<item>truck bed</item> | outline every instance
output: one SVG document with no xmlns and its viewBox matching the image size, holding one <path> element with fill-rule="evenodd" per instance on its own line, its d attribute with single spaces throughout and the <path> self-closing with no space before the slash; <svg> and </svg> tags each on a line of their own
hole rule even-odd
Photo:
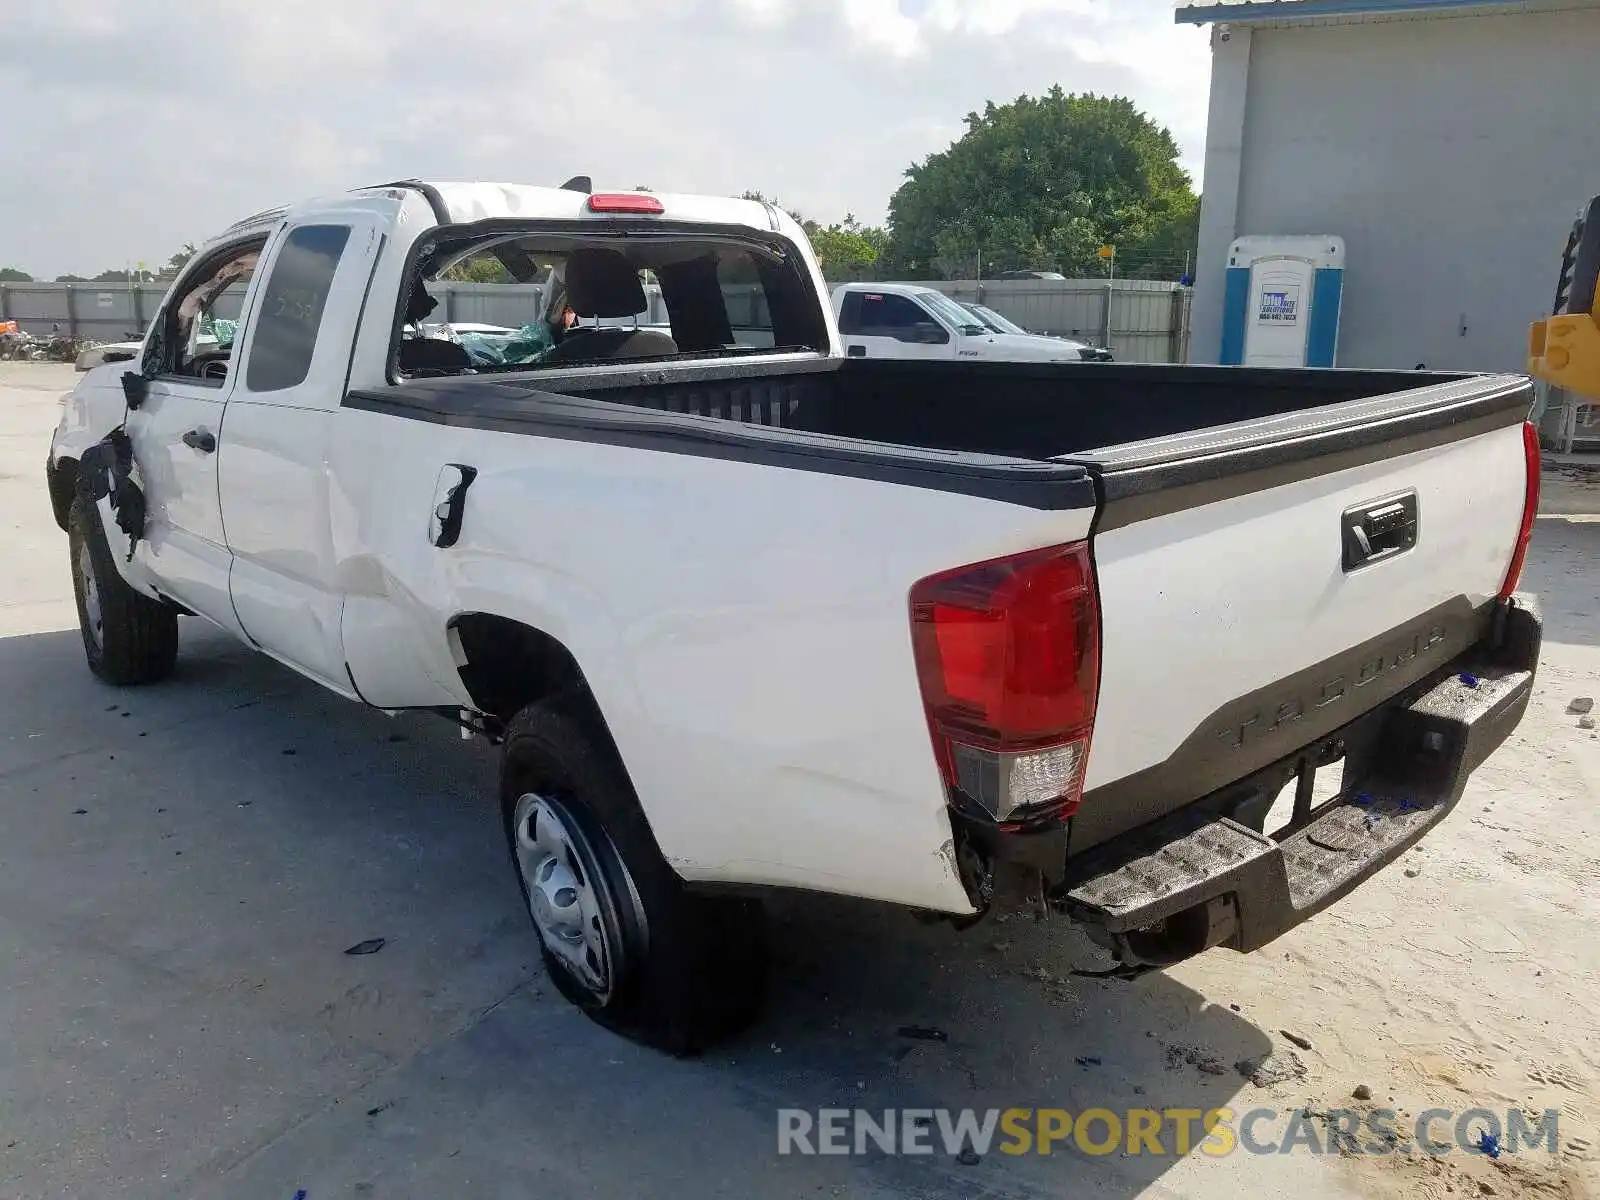
<svg viewBox="0 0 1600 1200">
<path fill-rule="evenodd" d="M 346 404 L 454 425 L 478 426 L 760 461 L 780 466 L 861 475 L 1047 508 L 1102 506 L 1098 529 L 1159 514 L 1473 435 L 1520 420 L 1532 404 L 1531 386 L 1522 377 L 1413 372 L 1108 364 L 1056 364 L 810 360 L 777 356 L 741 362 L 654 364 L 415 380 L 397 388 L 352 392 Z"/>
<path fill-rule="evenodd" d="M 1100 448 L 1201 431 L 1224 425 L 1466 380 L 1472 376 L 1419 372 L 1254 369 L 1121 364 L 1056 364 L 846 360 L 817 365 L 800 363 L 742 371 L 737 367 L 704 368 L 679 375 L 670 370 L 610 372 L 588 381 L 523 375 L 561 393 L 647 408 L 915 447 L 1026 459 L 1052 459 Z"/>
</svg>

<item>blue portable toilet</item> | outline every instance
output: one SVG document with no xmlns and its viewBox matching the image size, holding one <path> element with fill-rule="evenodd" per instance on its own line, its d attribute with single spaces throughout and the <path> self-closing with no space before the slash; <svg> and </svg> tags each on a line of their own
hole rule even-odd
<svg viewBox="0 0 1600 1200">
<path fill-rule="evenodd" d="M 1331 235 L 1297 235 L 1289 236 L 1253 236 L 1236 239 L 1230 246 L 1226 279 L 1222 344 L 1218 361 L 1223 364 L 1288 367 L 1332 367 L 1336 362 L 1345 250 L 1342 238 Z"/>
</svg>

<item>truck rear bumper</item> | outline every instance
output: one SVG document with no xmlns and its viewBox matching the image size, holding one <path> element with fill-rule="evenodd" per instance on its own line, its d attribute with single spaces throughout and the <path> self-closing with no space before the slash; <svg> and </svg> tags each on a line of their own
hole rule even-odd
<svg viewBox="0 0 1600 1200">
<path fill-rule="evenodd" d="M 1052 894 L 1052 904 L 1086 926 L 1128 965 L 1166 965 L 1218 944 L 1244 952 L 1256 950 L 1345 895 L 1404 853 L 1456 806 L 1471 772 L 1510 735 L 1526 710 L 1538 655 L 1540 620 L 1536 608 L 1522 598 L 1496 615 L 1497 641 L 1475 647 L 1425 684 L 1262 774 L 1069 860 L 1066 879 Z M 1346 764 L 1342 792 L 1319 807 L 1298 812 L 1287 829 L 1269 838 L 1259 827 L 1285 779 L 1342 753 Z"/>
</svg>

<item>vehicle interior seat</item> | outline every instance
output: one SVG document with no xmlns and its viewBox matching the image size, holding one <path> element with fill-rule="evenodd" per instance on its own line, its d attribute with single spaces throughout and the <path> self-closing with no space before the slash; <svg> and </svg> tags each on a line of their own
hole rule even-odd
<svg viewBox="0 0 1600 1200">
<path fill-rule="evenodd" d="M 405 373 L 428 372 L 457 372 L 470 369 L 473 365 L 471 358 L 465 348 L 455 342 L 444 339 L 418 336 L 402 340 L 399 353 L 399 369 Z"/>
<path fill-rule="evenodd" d="M 573 251 L 567 258 L 564 270 L 567 306 L 581 319 L 611 319 L 633 317 L 648 310 L 648 302 L 638 269 L 619 251 L 584 247 Z M 657 330 L 625 328 L 579 328 L 569 330 L 564 338 L 542 361 L 544 365 L 558 365 L 572 362 L 670 356 L 678 353 L 678 345 L 670 335 Z"/>
<path fill-rule="evenodd" d="M 474 364 L 464 347 L 450 340 L 418 336 L 403 339 L 399 348 L 398 367 L 403 372 L 455 373 L 471 369 Z M 419 282 L 415 287 L 408 301 L 405 318 L 407 324 L 419 324 L 435 310 L 438 303 Z"/>
</svg>

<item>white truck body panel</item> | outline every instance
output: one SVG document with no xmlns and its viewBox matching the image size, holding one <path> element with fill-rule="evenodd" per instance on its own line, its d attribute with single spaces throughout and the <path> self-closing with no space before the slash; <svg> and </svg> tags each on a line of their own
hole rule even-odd
<svg viewBox="0 0 1600 1200">
<path fill-rule="evenodd" d="M 907 582 L 941 569 L 953 554 L 971 562 L 1087 535 L 1089 512 L 1039 513 L 993 502 L 798 471 L 431 425 L 352 411 L 329 465 L 345 486 L 338 507 L 363 519 L 336 532 L 336 555 L 345 566 L 350 618 L 406 636 L 370 641 L 346 619 L 345 646 L 361 695 L 376 705 L 464 703 L 451 662 L 441 654 L 423 664 L 439 692 L 422 687 L 410 660 L 395 660 L 394 646 L 424 644 L 443 614 L 494 611 L 558 637 L 581 662 L 668 859 L 686 878 L 824 889 L 946 910 L 967 907 L 945 852 L 950 833 L 911 657 Z M 442 558 L 426 544 L 427 508 L 386 503 L 386 496 L 415 496 L 444 463 L 469 457 L 476 467 L 471 551 Z M 774 539 L 774 509 L 755 500 L 765 492 L 806 515 Z M 718 515 L 642 529 L 630 514 L 669 511 Z M 848 537 L 861 512 L 871 512 L 883 541 Z M 394 546 L 417 548 L 397 559 Z"/>
</svg>

